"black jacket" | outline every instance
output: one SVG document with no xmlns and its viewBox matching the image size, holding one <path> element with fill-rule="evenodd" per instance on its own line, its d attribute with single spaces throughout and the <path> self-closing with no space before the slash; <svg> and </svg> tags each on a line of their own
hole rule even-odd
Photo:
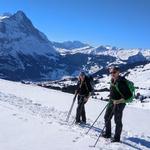
<svg viewBox="0 0 150 150">
<path fill-rule="evenodd" d="M 110 91 L 110 99 L 113 100 L 118 100 L 122 98 L 126 99 L 125 100 L 131 97 L 132 96 L 132 92 L 131 94 L 130 90 L 127 85 L 126 80 L 124 77 L 119 76 L 119 77 L 114 83 L 113 79 L 111 82 Z M 116 83 L 119 89 L 120 93 L 119 93 L 114 85 L 116 85 Z"/>
<path fill-rule="evenodd" d="M 77 88 L 77 93 L 80 95 L 84 96 L 88 96 L 91 91 L 92 93 L 92 87 L 90 81 L 90 79 L 86 76 L 85 75 L 85 79 L 82 84 L 81 81 L 78 81 Z"/>
</svg>

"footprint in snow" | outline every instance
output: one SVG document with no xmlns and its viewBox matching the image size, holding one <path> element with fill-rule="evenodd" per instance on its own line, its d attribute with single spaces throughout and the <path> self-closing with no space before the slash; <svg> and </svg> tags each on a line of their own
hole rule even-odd
<svg viewBox="0 0 150 150">
<path fill-rule="evenodd" d="M 38 103 L 34 103 L 35 106 L 40 106 L 42 105 Z"/>
<path fill-rule="evenodd" d="M 80 138 L 81 137 L 74 137 L 76 138 L 72 141 L 74 142 L 78 142 Z"/>
<path fill-rule="evenodd" d="M 17 116 L 17 114 L 12 114 L 13 116 Z"/>
<path fill-rule="evenodd" d="M 78 141 L 74 140 L 71 142 L 75 142 L 74 143 Z"/>
<path fill-rule="evenodd" d="M 48 122 L 48 124 L 52 124 L 54 122 Z"/>
</svg>

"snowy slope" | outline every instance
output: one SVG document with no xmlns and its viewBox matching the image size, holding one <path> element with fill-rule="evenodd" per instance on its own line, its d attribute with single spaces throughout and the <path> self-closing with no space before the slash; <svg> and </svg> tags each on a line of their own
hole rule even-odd
<svg viewBox="0 0 150 150">
<path fill-rule="evenodd" d="M 99 122 L 95 125 L 95 129 L 90 131 L 89 135 L 85 135 L 85 133 L 88 129 L 88 127 L 80 127 L 72 124 L 75 114 L 75 108 L 72 114 L 69 124 L 64 121 L 66 118 L 67 112 L 71 104 L 72 99 L 74 95 L 67 94 L 60 92 L 39 87 L 32 85 L 24 85 L 20 83 L 7 81 L 5 80 L 0 80 L 0 119 L 1 121 L 0 126 L 1 130 L 0 139 L 0 146 L 2 150 L 47 150 L 51 149 L 56 150 L 82 150 L 84 149 L 89 150 L 93 149 L 90 145 L 93 145 L 98 135 L 100 130 L 103 126 L 103 115 L 100 119 Z M 112 150 L 131 150 L 129 149 L 148 150 L 150 147 L 150 129 L 149 131 L 150 121 L 147 117 L 150 112 L 150 108 L 146 110 L 138 108 L 127 106 L 124 112 L 124 128 L 122 138 L 123 143 L 107 144 L 110 143 L 102 138 L 101 137 L 95 149 Z M 106 104 L 106 102 L 95 101 L 90 99 L 86 106 L 87 113 L 88 119 L 88 123 L 92 123 Z"/>
</svg>

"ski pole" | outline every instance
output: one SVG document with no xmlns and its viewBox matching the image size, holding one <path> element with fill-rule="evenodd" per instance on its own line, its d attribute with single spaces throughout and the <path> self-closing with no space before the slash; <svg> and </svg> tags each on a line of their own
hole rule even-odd
<svg viewBox="0 0 150 150">
<path fill-rule="evenodd" d="M 104 126 L 102 130 L 95 143 L 93 147 L 95 147 L 97 144 L 99 139 L 102 135 L 104 131 L 104 130 L 106 127 L 106 126 L 110 120 L 112 116 L 116 106 L 115 104 L 113 107 L 113 109 L 108 119 L 108 120 Z"/>
<path fill-rule="evenodd" d="M 66 122 L 68 122 L 73 108 L 77 95 L 77 93 L 76 93 L 73 99 L 73 102 L 72 103 L 69 111 L 66 119 Z"/>
<path fill-rule="evenodd" d="M 86 133 L 87 135 L 91 129 L 92 129 L 94 125 L 102 114 L 109 104 L 108 102 L 107 105 L 106 105 L 98 116 L 89 129 Z"/>
</svg>

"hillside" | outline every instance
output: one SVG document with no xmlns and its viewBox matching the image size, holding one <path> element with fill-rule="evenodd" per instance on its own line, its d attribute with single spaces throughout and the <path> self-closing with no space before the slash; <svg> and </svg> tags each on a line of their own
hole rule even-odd
<svg viewBox="0 0 150 150">
<path fill-rule="evenodd" d="M 94 129 L 92 129 L 88 136 L 84 133 L 90 128 L 87 126 L 81 127 L 77 125 L 72 124 L 75 114 L 75 107 L 69 122 L 70 123 L 66 123 L 65 121 L 67 113 L 72 101 L 73 95 L 53 90 L 47 89 L 33 85 L 25 85 L 17 82 L 13 82 L 4 80 L 0 80 L 0 116 L 1 122 L 0 126 L 1 130 L 0 143 L 0 147 L 4 150 L 47 150 L 51 149 L 56 150 L 71 150 L 69 149 L 78 150 L 82 149 L 90 150 L 94 148 L 91 147 L 93 145 L 99 133 L 103 126 L 103 116 L 101 116 L 99 120 L 96 124 Z M 150 149 L 150 134 L 149 130 L 150 122 L 147 117 L 150 112 L 150 106 L 146 109 L 139 108 L 135 106 L 130 105 L 126 107 L 124 112 L 124 116 L 123 120 L 124 126 L 122 138 L 122 143 L 117 143 L 109 144 L 109 141 L 106 141 L 101 137 L 95 149 L 99 149 L 108 150 L 112 149 L 115 150 L 127 150 L 131 149 L 146 150 Z M 96 101 L 90 98 L 90 99 L 86 106 L 88 121 L 89 125 L 93 122 L 107 102 L 100 101 Z"/>
</svg>

